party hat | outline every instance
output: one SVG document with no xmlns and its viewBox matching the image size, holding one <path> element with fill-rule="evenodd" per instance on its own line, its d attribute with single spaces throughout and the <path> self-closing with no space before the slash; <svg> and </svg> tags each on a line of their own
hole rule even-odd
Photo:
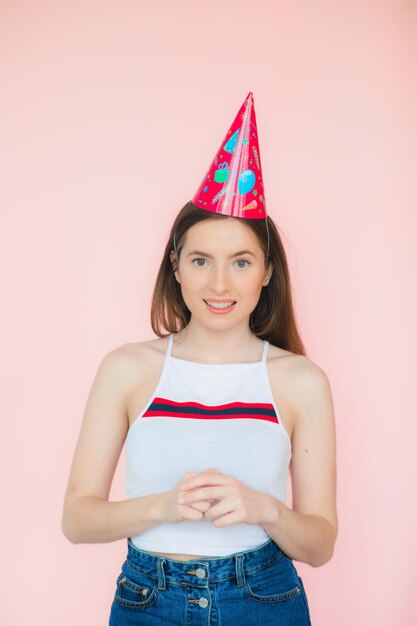
<svg viewBox="0 0 417 626">
<path fill-rule="evenodd" d="M 253 96 L 250 91 L 244 102 L 240 108 L 205 176 L 192 200 L 193 204 L 203 209 L 239 218 L 260 219 L 266 217 L 266 209 L 257 129 Z"/>
</svg>

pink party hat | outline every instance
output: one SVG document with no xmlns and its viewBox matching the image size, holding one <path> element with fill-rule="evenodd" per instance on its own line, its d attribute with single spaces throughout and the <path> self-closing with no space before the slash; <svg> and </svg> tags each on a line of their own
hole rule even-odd
<svg viewBox="0 0 417 626">
<path fill-rule="evenodd" d="M 257 129 L 253 97 L 253 93 L 249 92 L 228 131 L 207 173 L 192 200 L 195 205 L 203 209 L 235 217 L 253 219 L 266 218 L 266 209 Z"/>
</svg>

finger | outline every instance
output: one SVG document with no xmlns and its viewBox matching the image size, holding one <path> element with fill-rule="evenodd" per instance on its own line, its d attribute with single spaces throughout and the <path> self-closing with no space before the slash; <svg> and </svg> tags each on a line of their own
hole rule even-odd
<svg viewBox="0 0 417 626">
<path fill-rule="evenodd" d="M 211 505 L 207 500 L 202 500 L 195 502 L 189 504 L 188 507 L 189 506 L 203 513 L 204 513 L 210 509 Z"/>
<path fill-rule="evenodd" d="M 233 514 L 233 513 L 237 514 L 239 508 L 232 502 L 226 498 L 219 501 L 204 513 L 203 517 L 213 519 L 218 518 L 229 514 Z"/>
<path fill-rule="evenodd" d="M 196 476 L 186 480 L 182 483 L 181 488 L 184 490 L 188 489 L 192 489 L 199 486 L 206 485 L 224 485 L 227 478 L 224 474 L 220 472 L 207 471 L 202 474 Z"/>
<path fill-rule="evenodd" d="M 186 472 L 182 477 L 182 480 L 186 480 L 196 476 L 199 474 L 196 472 L 188 471 L 190 472 Z"/>
<path fill-rule="evenodd" d="M 241 519 L 237 513 L 233 511 L 225 515 L 219 516 L 215 519 L 212 519 L 212 525 L 216 527 L 223 527 L 228 526 L 234 524 L 241 523 Z"/>
<path fill-rule="evenodd" d="M 179 511 L 183 519 L 201 520 L 204 516 L 204 512 L 197 509 L 191 506 L 183 505 L 178 504 Z"/>
<path fill-rule="evenodd" d="M 192 471 L 185 473 L 182 477 L 179 484 L 181 489 L 183 487 L 184 482 L 186 482 L 194 478 L 199 475 L 195 472 L 190 472 Z"/>
<path fill-rule="evenodd" d="M 224 486 L 217 486 L 213 487 L 205 487 L 191 491 L 187 491 L 187 493 L 181 494 L 178 500 L 179 504 L 188 504 L 199 501 L 211 499 L 220 499 L 225 496 Z"/>
</svg>

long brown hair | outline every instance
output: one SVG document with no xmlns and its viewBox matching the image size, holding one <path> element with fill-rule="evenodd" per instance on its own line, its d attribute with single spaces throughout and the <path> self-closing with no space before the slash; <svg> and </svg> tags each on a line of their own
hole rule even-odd
<svg viewBox="0 0 417 626">
<path fill-rule="evenodd" d="M 269 250 L 267 260 L 268 235 L 264 219 L 243 219 L 257 237 L 265 256 L 265 268 L 271 261 L 273 269 L 268 285 L 264 286 L 257 305 L 250 315 L 249 324 L 251 331 L 260 338 L 268 340 L 271 344 L 297 354 L 306 355 L 305 348 L 298 332 L 292 303 L 290 279 L 285 251 L 276 226 L 271 218 L 267 215 L 269 235 Z M 152 297 L 151 314 L 151 326 L 157 336 L 164 337 L 173 332 L 178 332 L 187 326 L 191 317 L 191 313 L 185 304 L 181 292 L 181 287 L 175 277 L 169 253 L 174 249 L 173 241 L 175 233 L 175 245 L 179 260 L 185 241 L 185 235 L 189 228 L 198 222 L 209 219 L 228 219 L 229 216 L 201 209 L 190 201 L 179 212 L 173 224 L 158 273 Z M 169 332 L 163 334 L 163 329 Z"/>
</svg>

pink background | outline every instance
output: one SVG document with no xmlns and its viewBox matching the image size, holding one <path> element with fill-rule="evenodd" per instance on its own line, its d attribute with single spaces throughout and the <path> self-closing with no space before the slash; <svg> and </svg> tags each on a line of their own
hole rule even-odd
<svg viewBox="0 0 417 626">
<path fill-rule="evenodd" d="M 339 534 L 333 559 L 319 569 L 295 562 L 308 594 L 313 626 L 410 625 L 417 620 L 415 593 L 417 544 L 416 477 L 416 299 L 417 5 L 411 0 L 360 0 L 300 2 L 196 2 L 3 1 L 0 5 L 1 243 L 1 495 L 1 622 L 9 626 L 106 625 L 118 574 L 126 552 L 125 540 L 103 544 L 71 544 L 60 531 L 63 497 L 88 392 L 102 355 L 122 343 L 154 338 L 149 321 L 151 293 L 170 225 L 182 205 L 193 195 L 231 121 L 250 89 L 254 94 L 268 211 L 281 229 L 290 264 L 298 321 L 310 358 L 327 371 L 332 387 L 337 425 Z M 110 494 L 112 500 L 124 499 L 124 449 Z"/>
</svg>

